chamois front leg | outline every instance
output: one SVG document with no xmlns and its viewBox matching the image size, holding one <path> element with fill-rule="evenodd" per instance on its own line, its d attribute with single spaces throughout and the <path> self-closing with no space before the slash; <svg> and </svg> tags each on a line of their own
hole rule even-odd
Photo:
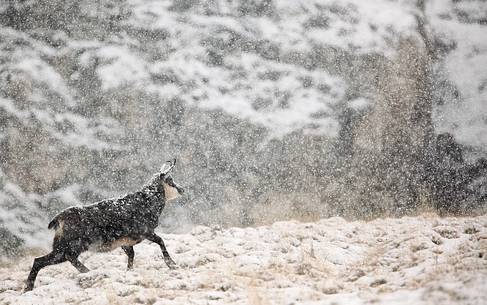
<svg viewBox="0 0 487 305">
<path fill-rule="evenodd" d="M 81 273 L 85 273 L 90 271 L 89 270 L 85 265 L 80 262 L 78 258 L 79 254 L 73 254 L 71 253 L 66 255 L 66 259 Z"/>
<path fill-rule="evenodd" d="M 127 268 L 128 270 L 133 269 L 134 255 L 135 255 L 134 251 L 133 246 L 122 246 L 122 248 L 126 254 L 127 254 L 128 258 Z"/>
<path fill-rule="evenodd" d="M 170 269 L 174 269 L 176 268 L 176 264 L 172 259 L 169 254 L 161 237 L 154 233 L 153 233 L 147 236 L 146 235 L 146 239 L 159 245 L 162 251 L 165 263 Z"/>
</svg>

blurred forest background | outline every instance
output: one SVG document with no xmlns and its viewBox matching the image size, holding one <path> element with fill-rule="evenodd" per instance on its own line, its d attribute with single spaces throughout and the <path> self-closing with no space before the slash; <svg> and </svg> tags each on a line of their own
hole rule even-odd
<svg viewBox="0 0 487 305">
<path fill-rule="evenodd" d="M 292 218 L 310 220 L 337 215 L 353 219 L 409 215 L 428 211 L 443 214 L 485 213 L 487 197 L 487 19 L 487 2 L 480 0 L 381 0 L 371 1 L 349 0 L 106 0 L 0 0 L 0 254 L 13 254 L 19 247 L 44 245 L 48 219 L 67 206 L 87 203 L 137 190 L 170 158 L 179 158 L 173 177 L 188 191 L 182 199 L 166 207 L 162 224 L 167 231 L 182 231 L 193 224 L 254 225 Z"/>
</svg>

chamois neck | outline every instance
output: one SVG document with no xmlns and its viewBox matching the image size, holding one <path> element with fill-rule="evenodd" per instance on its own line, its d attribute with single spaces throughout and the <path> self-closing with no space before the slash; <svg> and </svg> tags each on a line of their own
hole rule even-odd
<svg viewBox="0 0 487 305">
<path fill-rule="evenodd" d="M 159 179 L 158 175 L 154 175 L 149 182 L 148 182 L 143 186 L 141 191 L 145 193 L 146 195 L 151 196 L 164 196 L 164 189 L 162 184 Z"/>
</svg>

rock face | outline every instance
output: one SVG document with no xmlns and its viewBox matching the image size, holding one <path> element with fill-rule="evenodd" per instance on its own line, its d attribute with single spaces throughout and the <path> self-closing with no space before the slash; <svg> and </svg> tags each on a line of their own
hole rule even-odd
<svg viewBox="0 0 487 305">
<path fill-rule="evenodd" d="M 485 205 L 485 174 L 475 161 L 486 154 L 485 122 L 486 70 L 484 1 L 377 1 L 366 3 L 358 0 L 336 1 L 167 1 L 137 0 L 129 1 L 58 1 L 8 2 L 0 8 L 0 229 L 32 246 L 45 235 L 46 220 L 65 206 L 90 202 L 136 190 L 167 160 L 177 156 L 180 166 L 174 175 L 189 189 L 185 209 L 173 205 L 163 223 L 168 227 L 180 228 L 189 223 L 217 223 L 221 225 L 248 225 L 293 217 L 304 219 L 337 215 L 360 217 L 407 214 L 425 206 L 447 211 L 468 211 Z M 450 133 L 452 145 L 462 150 L 463 159 L 439 158 L 437 135 Z M 452 191 L 448 183 L 453 175 L 462 187 Z M 268 214 L 259 212 L 264 208 L 278 207 Z"/>
</svg>

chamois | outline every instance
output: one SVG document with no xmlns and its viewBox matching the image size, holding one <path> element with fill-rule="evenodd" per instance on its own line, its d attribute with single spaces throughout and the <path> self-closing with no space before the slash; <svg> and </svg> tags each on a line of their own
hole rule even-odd
<svg viewBox="0 0 487 305">
<path fill-rule="evenodd" d="M 52 219 L 48 226 L 49 229 L 56 229 L 51 253 L 34 259 L 33 265 L 26 282 L 25 292 L 32 290 L 38 273 L 44 267 L 68 261 L 81 273 L 89 271 L 79 260 L 78 256 L 83 252 L 88 250 L 105 251 L 110 251 L 118 247 L 122 248 L 128 257 L 128 269 L 133 268 L 134 254 L 133 246 L 145 239 L 158 244 L 161 248 L 164 260 L 168 267 L 173 269 L 176 265 L 170 256 L 161 237 L 153 232 L 158 225 L 160 215 L 167 201 L 176 198 L 184 192 L 183 188 L 176 184 L 169 173 L 177 163 L 175 158 L 173 162 L 168 161 L 152 179 L 138 191 L 118 198 L 104 200 L 91 205 L 70 207 L 64 210 Z"/>
</svg>

